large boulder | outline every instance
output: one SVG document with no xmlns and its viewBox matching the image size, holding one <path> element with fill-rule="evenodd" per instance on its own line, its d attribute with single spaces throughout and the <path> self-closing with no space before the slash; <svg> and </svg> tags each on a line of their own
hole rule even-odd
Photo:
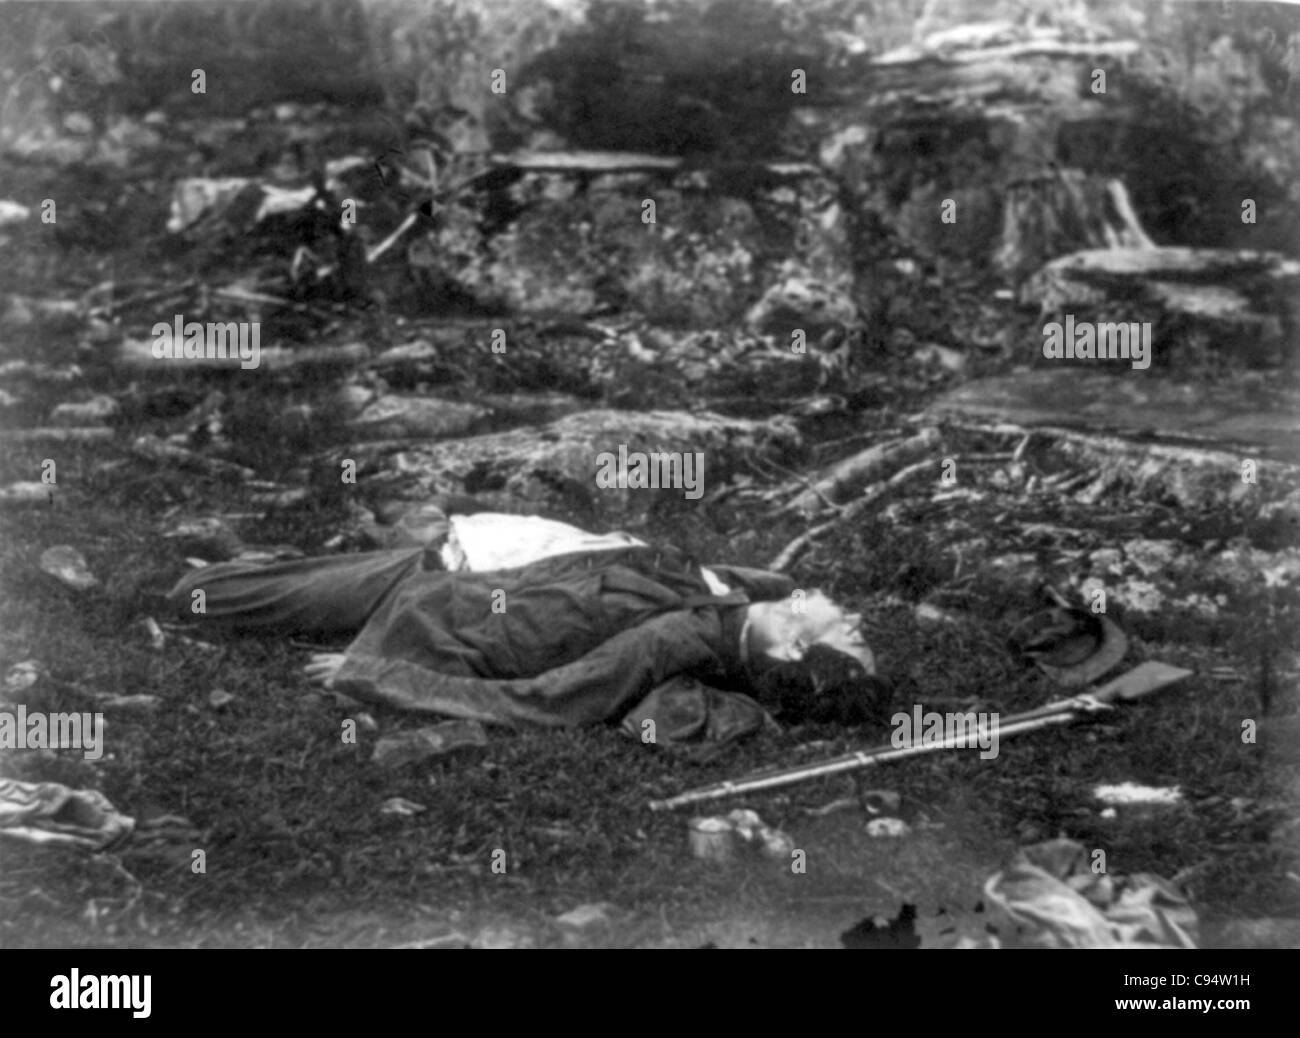
<svg viewBox="0 0 1300 1038">
<path fill-rule="evenodd" d="M 467 494 L 503 511 L 582 512 L 601 524 L 634 521 L 664 496 L 696 501 L 710 494 L 748 457 L 791 460 L 800 440 L 792 426 L 782 420 L 758 421 L 728 418 L 716 414 L 667 411 L 639 412 L 596 410 L 570 415 L 548 424 L 412 447 L 380 444 L 354 444 L 346 455 L 356 460 L 363 482 L 379 496 L 418 500 L 440 494 Z M 636 477 L 628 478 L 624 487 L 598 485 L 598 472 L 618 473 L 620 451 L 632 462 L 622 469 L 630 474 L 635 454 L 678 454 L 686 464 L 674 468 L 679 485 L 656 489 L 635 487 Z"/>
<path fill-rule="evenodd" d="M 773 287 L 786 281 L 792 271 L 840 290 L 853 284 L 849 242 L 835 187 L 810 167 L 773 164 L 685 171 L 602 172 L 611 164 L 598 154 L 587 172 L 523 172 L 515 183 L 443 211 L 441 227 L 411 244 L 407 255 L 430 296 L 468 297 L 481 305 L 518 313 L 582 315 L 600 311 L 638 311 L 653 323 L 672 327 L 714 328 L 736 323 Z M 836 317 L 852 317 L 851 303 L 836 308 Z"/>
</svg>

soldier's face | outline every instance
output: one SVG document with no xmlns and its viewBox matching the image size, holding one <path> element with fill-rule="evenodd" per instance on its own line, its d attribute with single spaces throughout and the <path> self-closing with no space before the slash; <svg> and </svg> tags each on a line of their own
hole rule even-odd
<svg viewBox="0 0 1300 1038">
<path fill-rule="evenodd" d="M 862 619 L 860 614 L 847 612 L 819 591 L 813 591 L 801 600 L 794 600 L 784 607 L 789 609 L 789 615 L 773 645 L 767 649 L 767 654 L 777 659 L 790 660 L 802 659 L 812 645 L 820 644 L 852 656 L 862 664 L 870 676 L 875 674 L 874 657 L 860 630 Z"/>
</svg>

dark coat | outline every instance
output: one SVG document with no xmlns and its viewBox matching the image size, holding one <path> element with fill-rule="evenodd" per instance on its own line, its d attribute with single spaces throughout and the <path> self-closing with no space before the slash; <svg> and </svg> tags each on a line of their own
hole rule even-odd
<svg viewBox="0 0 1300 1038">
<path fill-rule="evenodd" d="M 341 691 L 401 708 L 492 722 L 573 725 L 619 718 L 667 680 L 686 675 L 706 681 L 734 679 L 741 672 L 740 637 L 747 602 L 784 597 L 794 589 L 789 578 L 761 571 L 726 567 L 709 567 L 733 590 L 727 596 L 713 596 L 696 566 L 675 550 L 641 547 L 558 556 L 516 569 L 484 573 L 417 572 L 407 577 L 387 596 L 350 647 L 335 684 Z"/>
</svg>

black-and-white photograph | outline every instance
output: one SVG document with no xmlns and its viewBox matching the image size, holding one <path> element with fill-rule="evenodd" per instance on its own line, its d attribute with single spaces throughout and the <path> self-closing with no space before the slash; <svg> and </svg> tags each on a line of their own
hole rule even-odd
<svg viewBox="0 0 1300 1038">
<path fill-rule="evenodd" d="M 23 949 L 1281 949 L 1300 943 L 1300 4 L 1206 0 L 0 0 L 0 947 Z M 1185 981 L 1130 968 L 1106 1007 L 1248 1011 L 1251 988 L 1182 959 Z M 150 1015 L 150 989 L 69 959 L 40 1001 Z"/>
</svg>

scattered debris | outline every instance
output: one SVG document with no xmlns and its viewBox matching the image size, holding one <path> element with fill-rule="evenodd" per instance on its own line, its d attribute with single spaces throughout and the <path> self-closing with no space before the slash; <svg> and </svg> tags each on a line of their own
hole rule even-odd
<svg viewBox="0 0 1300 1038">
<path fill-rule="evenodd" d="M 794 849 L 793 840 L 784 832 L 766 825 L 757 813 L 746 809 L 736 809 L 724 817 L 696 817 L 689 822 L 690 843 L 693 855 L 706 860 L 727 861 L 733 857 L 736 844 L 735 837 L 739 837 L 745 844 L 760 847 L 767 856 L 774 859 L 786 859 Z"/>
<path fill-rule="evenodd" d="M 901 795 L 895 791 L 879 789 L 860 792 L 861 801 L 868 813 L 892 816 L 896 814 L 901 806 Z"/>
<path fill-rule="evenodd" d="M 201 553 L 207 560 L 226 561 L 233 558 L 245 549 L 241 539 L 223 518 L 211 516 L 180 521 L 162 534 L 164 538 L 176 541 L 180 549 L 188 553 Z"/>
<path fill-rule="evenodd" d="M 1145 873 L 1122 876 L 1092 872 L 1089 851 L 1081 844 L 1065 838 L 1021 848 L 1010 866 L 991 877 L 983 889 L 992 911 L 1010 923 L 1008 930 L 1020 944 L 1036 947 L 1075 948 L 1128 947 L 1196 947 L 1197 917 L 1185 898 L 1161 877 Z"/>
<path fill-rule="evenodd" d="M 961 622 L 961 618 L 928 602 L 921 602 L 914 607 L 914 616 L 919 624 L 956 624 Z"/>
<path fill-rule="evenodd" d="M 393 797 L 384 801 L 380 808 L 380 814 L 408 817 L 416 815 L 428 809 L 424 805 L 401 797 Z"/>
<path fill-rule="evenodd" d="M 26 221 L 30 215 L 30 208 L 19 203 L 8 199 L 0 200 L 0 228 L 11 226 Z"/>
<path fill-rule="evenodd" d="M 838 463 L 810 487 L 798 495 L 786 506 L 786 510 L 809 516 L 846 502 L 855 494 L 860 492 L 869 484 L 934 451 L 940 440 L 939 431 L 934 428 L 926 428 L 910 438 L 892 440 L 869 448 Z"/>
<path fill-rule="evenodd" d="M 792 329 L 802 329 L 808 338 L 814 341 L 833 329 L 851 327 L 857 320 L 857 307 L 847 293 L 816 279 L 792 273 L 771 285 L 745 316 L 745 327 L 754 334 L 771 334 L 789 338 Z"/>
<path fill-rule="evenodd" d="M 803 808 L 803 814 L 812 817 L 824 817 L 840 811 L 859 808 L 860 802 L 856 797 L 842 797 L 816 808 Z"/>
<path fill-rule="evenodd" d="M 67 545 L 58 545 L 48 549 L 40 556 L 40 566 L 43 571 L 57 579 L 66 586 L 76 591 L 85 591 L 98 586 L 99 581 L 90 571 L 86 560 L 74 547 Z"/>
<path fill-rule="evenodd" d="M 450 752 L 463 747 L 488 745 L 486 730 L 480 722 L 472 720 L 451 720 L 431 726 L 396 733 L 381 737 L 376 744 L 372 760 L 380 766 L 393 768 Z"/>
<path fill-rule="evenodd" d="M 47 484 L 34 481 L 24 481 L 10 484 L 0 489 L 0 505 L 26 505 L 47 504 L 53 502 L 55 487 Z"/>
<path fill-rule="evenodd" d="M 1021 655 L 1031 660 L 1054 681 L 1063 687 L 1078 687 L 1092 683 L 1114 669 L 1128 651 L 1128 641 L 1122 630 L 1106 615 L 1069 607 L 1058 594 L 1058 606 L 1029 616 L 1017 626 L 1011 636 L 1011 643 Z"/>
<path fill-rule="evenodd" d="M 256 474 L 252 469 L 209 457 L 151 434 L 146 434 L 136 438 L 131 445 L 131 451 L 138 457 L 149 462 L 175 465 L 182 469 L 215 476 L 227 476 L 241 480 L 252 480 Z"/>
<path fill-rule="evenodd" d="M 615 907 L 607 902 L 582 904 L 559 916 L 554 920 L 557 925 L 567 929 L 579 931 L 587 930 L 608 925 L 611 921 L 611 911 Z"/>
<path fill-rule="evenodd" d="M 118 812 L 107 798 L 97 791 L 76 789 L 54 782 L 36 783 L 0 778 L 0 836 L 38 845 L 52 844 L 99 850 L 129 834 L 134 827 L 134 819 Z"/>
<path fill-rule="evenodd" d="M 231 693 L 223 689 L 218 688 L 211 691 L 208 697 L 209 704 L 214 708 L 219 709 L 234 701 L 236 697 Z"/>
<path fill-rule="evenodd" d="M 914 742 L 899 748 L 890 741 L 870 749 L 853 751 L 824 761 L 776 769 L 766 769 L 740 778 L 690 790 L 669 798 L 651 800 L 649 806 L 655 811 L 672 809 L 690 804 L 767 789 L 856 770 L 941 749 L 950 749 L 965 744 L 967 736 L 964 732 L 939 740 Z M 1143 697 L 1180 682 L 1193 672 L 1155 661 L 1146 661 L 1084 695 L 1056 700 L 1034 709 L 1002 718 L 999 725 L 1000 737 L 1032 731 L 1053 725 L 1072 722 L 1118 703 Z"/>
<path fill-rule="evenodd" d="M 376 440 L 414 438 L 431 438 L 460 435 L 466 432 L 477 422 L 490 413 L 487 409 L 476 405 L 425 397 L 383 396 L 369 404 L 351 423 L 354 436 L 360 440 Z"/>
<path fill-rule="evenodd" d="M 914 949 L 921 947 L 921 939 L 916 933 L 916 905 L 904 904 L 893 921 L 880 916 L 865 918 L 839 936 L 845 949 L 864 949 L 891 950 Z"/>
<path fill-rule="evenodd" d="M 1105 784 L 1096 786 L 1093 791 L 1094 796 L 1103 803 L 1110 805 L 1171 805 L 1179 803 L 1183 800 L 1183 794 L 1180 787 L 1153 787 L 1130 782 L 1116 784 Z"/>
<path fill-rule="evenodd" d="M 151 648 L 155 651 L 162 651 L 166 643 L 166 636 L 155 620 L 151 617 L 145 617 L 142 622 L 149 636 Z"/>
<path fill-rule="evenodd" d="M 45 427 L 5 430 L 5 439 L 13 443 L 82 443 L 103 442 L 113 439 L 114 431 L 106 426 L 92 426 L 88 427 Z"/>
<path fill-rule="evenodd" d="M 90 693 L 97 705 L 109 708 L 154 710 L 162 704 L 162 698 L 151 694 L 128 694 Z"/>
<path fill-rule="evenodd" d="M 14 664 L 6 674 L 3 686 L 3 691 L 6 697 L 12 698 L 31 689 L 45 672 L 44 666 L 39 660 L 31 659 Z"/>
<path fill-rule="evenodd" d="M 891 817 L 882 817 L 868 821 L 866 828 L 867 834 L 874 838 L 900 838 L 910 835 L 911 829 L 902 819 Z"/>
<path fill-rule="evenodd" d="M 56 426 L 69 427 L 79 427 L 100 425 L 117 416 L 120 409 L 118 402 L 111 396 L 100 394 L 82 402 L 67 402 L 59 404 L 50 412 L 49 421 Z"/>
</svg>

